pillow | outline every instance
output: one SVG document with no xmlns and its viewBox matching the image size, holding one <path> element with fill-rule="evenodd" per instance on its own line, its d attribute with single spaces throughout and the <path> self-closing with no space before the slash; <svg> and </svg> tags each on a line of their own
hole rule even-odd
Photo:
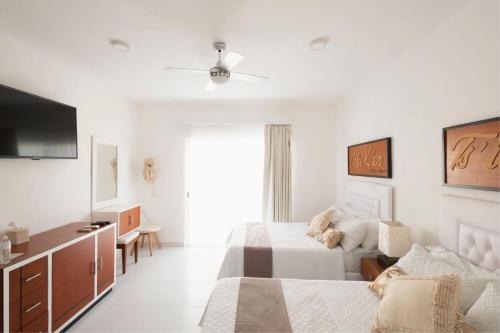
<svg viewBox="0 0 500 333">
<path fill-rule="evenodd" d="M 468 311 L 464 319 L 471 324 L 477 332 L 500 332 L 500 283 L 490 282 L 479 298 Z"/>
<path fill-rule="evenodd" d="M 353 250 L 359 246 L 362 242 L 365 237 L 367 229 L 367 221 L 363 220 L 353 219 L 341 219 L 335 226 L 336 229 L 343 232 L 344 236 L 341 242 L 341 245 L 345 252 L 349 252 Z"/>
<path fill-rule="evenodd" d="M 360 217 L 366 215 L 366 214 L 355 209 L 350 205 L 346 203 L 340 208 L 343 213 L 351 216 L 355 218 Z"/>
<path fill-rule="evenodd" d="M 367 219 L 367 231 L 364 239 L 361 244 L 361 247 L 366 250 L 370 251 L 378 248 L 378 242 L 379 224 L 380 220 L 378 219 Z"/>
<path fill-rule="evenodd" d="M 327 246 L 327 248 L 331 249 L 337 246 L 344 236 L 344 233 L 335 229 L 331 227 L 329 227 L 320 235 L 316 238 Z"/>
<path fill-rule="evenodd" d="M 466 311 L 479 297 L 490 280 L 475 276 L 468 273 L 462 269 L 434 257 L 419 244 L 414 244 L 409 252 L 405 256 L 400 259 L 396 265 L 407 275 L 412 276 L 425 276 L 449 273 L 457 273 L 460 277 L 463 290 L 463 295 L 461 305 L 463 311 Z"/>
<path fill-rule="evenodd" d="M 456 275 L 441 275 L 441 276 L 417 278 L 403 277 L 391 279 L 385 290 L 375 317 L 373 329 L 374 332 L 403 332 L 407 333 L 436 332 L 445 333 L 462 332 L 462 318 L 459 307 L 460 299 L 460 278 Z"/>
<path fill-rule="evenodd" d="M 331 220 L 333 219 L 334 213 L 334 208 L 328 208 L 328 209 L 315 216 L 309 225 L 306 234 L 310 236 L 314 237 L 321 234 L 329 225 Z"/>
<path fill-rule="evenodd" d="M 404 275 L 401 271 L 397 266 L 390 266 L 383 272 L 372 282 L 368 286 L 370 290 L 376 294 L 379 298 L 382 298 L 384 290 L 388 283 L 390 279 L 397 277 L 404 276 Z"/>
</svg>

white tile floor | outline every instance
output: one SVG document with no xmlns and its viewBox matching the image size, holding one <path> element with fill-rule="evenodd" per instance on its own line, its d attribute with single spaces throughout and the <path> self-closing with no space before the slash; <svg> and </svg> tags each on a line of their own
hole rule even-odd
<svg viewBox="0 0 500 333">
<path fill-rule="evenodd" d="M 112 292 L 76 323 L 69 331 L 74 332 L 199 332 L 198 323 L 211 292 L 216 282 L 216 277 L 224 255 L 224 249 L 200 248 L 165 247 L 160 250 L 155 249 L 152 258 L 145 250 L 141 250 L 138 264 L 134 264 L 130 256 L 126 275 L 121 275 L 121 263 L 117 263 L 117 283 Z"/>
</svg>

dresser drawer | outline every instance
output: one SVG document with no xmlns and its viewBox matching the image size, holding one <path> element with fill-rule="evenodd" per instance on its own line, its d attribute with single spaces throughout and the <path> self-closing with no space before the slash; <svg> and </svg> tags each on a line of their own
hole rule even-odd
<svg viewBox="0 0 500 333">
<path fill-rule="evenodd" d="M 26 265 L 21 268 L 21 292 L 23 296 L 44 285 L 47 285 L 48 259 L 47 256 Z"/>
<path fill-rule="evenodd" d="M 22 332 L 35 332 L 33 333 L 42 332 L 47 332 L 48 330 L 48 312 L 45 312 L 36 318 L 31 322 L 23 327 Z"/>
<path fill-rule="evenodd" d="M 36 318 L 48 310 L 47 302 L 48 298 L 48 291 L 47 284 L 36 289 L 28 294 L 23 296 L 21 300 L 21 323 L 23 327 L 30 323 Z"/>
<path fill-rule="evenodd" d="M 124 211 L 120 213 L 118 238 L 119 238 L 133 230 L 139 228 L 140 224 L 140 206 Z"/>
</svg>

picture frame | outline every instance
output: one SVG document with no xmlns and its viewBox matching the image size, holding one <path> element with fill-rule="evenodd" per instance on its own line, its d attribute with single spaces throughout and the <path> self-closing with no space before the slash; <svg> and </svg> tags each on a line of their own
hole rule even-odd
<svg viewBox="0 0 500 333">
<path fill-rule="evenodd" d="M 447 186 L 492 191 L 500 191 L 500 165 L 499 167 L 500 151 L 499 143 L 500 137 L 500 117 L 486 119 L 447 127 L 442 129 L 443 141 L 443 185 Z"/>
<path fill-rule="evenodd" d="M 348 146 L 347 148 L 348 160 L 348 175 L 355 176 L 373 177 L 382 178 L 392 178 L 392 140 L 389 136 L 385 138 L 379 139 Z"/>
</svg>

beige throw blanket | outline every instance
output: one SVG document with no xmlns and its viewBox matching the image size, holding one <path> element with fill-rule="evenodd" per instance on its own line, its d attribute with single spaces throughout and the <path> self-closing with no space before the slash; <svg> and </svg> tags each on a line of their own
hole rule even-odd
<svg viewBox="0 0 500 333">
<path fill-rule="evenodd" d="M 240 284 L 235 323 L 235 332 L 280 332 L 287 333 L 292 331 L 283 293 L 281 282 L 279 279 L 268 279 L 242 278 Z"/>
<path fill-rule="evenodd" d="M 244 247 L 244 277 L 264 277 L 273 278 L 273 256 L 271 243 L 266 224 L 261 223 L 249 223 L 247 226 L 245 246 Z"/>
</svg>

